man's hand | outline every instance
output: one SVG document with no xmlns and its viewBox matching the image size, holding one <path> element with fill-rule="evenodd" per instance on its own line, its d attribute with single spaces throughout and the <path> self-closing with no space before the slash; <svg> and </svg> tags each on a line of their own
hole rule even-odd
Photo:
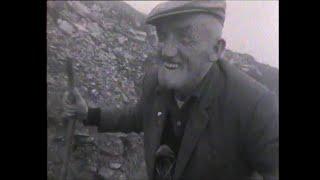
<svg viewBox="0 0 320 180">
<path fill-rule="evenodd" d="M 81 121 L 86 119 L 87 117 L 88 111 L 88 107 L 86 102 L 83 98 L 79 92 L 77 88 L 75 88 L 71 90 L 65 92 L 62 100 L 63 104 L 63 107 L 64 111 L 62 117 L 65 118 L 75 118 L 81 120 Z"/>
</svg>

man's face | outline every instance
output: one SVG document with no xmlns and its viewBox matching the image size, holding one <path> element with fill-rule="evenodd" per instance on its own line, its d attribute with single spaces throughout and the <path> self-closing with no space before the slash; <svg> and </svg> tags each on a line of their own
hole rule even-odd
<svg viewBox="0 0 320 180">
<path fill-rule="evenodd" d="M 159 84 L 169 89 L 172 89 L 183 92 L 188 92 L 197 86 L 210 68 L 212 63 L 210 60 L 217 60 L 213 57 L 217 57 L 217 52 L 215 49 L 221 30 L 221 26 L 213 16 L 205 14 L 189 14 L 187 15 L 178 16 L 174 19 L 163 18 L 156 26 L 159 43 L 159 53 L 162 60 L 162 63 L 159 69 L 158 74 Z"/>
</svg>

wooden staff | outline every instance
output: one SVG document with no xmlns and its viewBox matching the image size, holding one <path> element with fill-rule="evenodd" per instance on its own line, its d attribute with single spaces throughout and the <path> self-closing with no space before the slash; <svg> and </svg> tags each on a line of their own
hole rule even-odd
<svg viewBox="0 0 320 180">
<path fill-rule="evenodd" d="M 65 150 L 63 156 L 63 164 L 61 169 L 60 180 L 66 180 L 67 178 L 68 172 L 68 168 L 71 151 L 72 144 L 74 132 L 75 127 L 76 117 L 67 117 L 69 118 L 65 119 L 68 123 L 65 140 Z M 68 89 L 70 93 L 68 98 L 70 98 L 71 102 L 71 103 L 75 103 L 75 97 L 72 93 L 75 87 L 74 78 L 74 76 L 72 64 L 72 60 L 69 58 L 67 61 L 66 68 L 66 72 L 68 79 Z"/>
</svg>

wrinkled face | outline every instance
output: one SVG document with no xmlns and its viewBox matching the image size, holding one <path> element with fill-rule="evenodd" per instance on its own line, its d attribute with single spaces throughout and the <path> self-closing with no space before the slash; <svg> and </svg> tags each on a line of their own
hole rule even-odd
<svg viewBox="0 0 320 180">
<path fill-rule="evenodd" d="M 189 15 L 178 16 L 174 19 L 165 18 L 159 21 L 159 22 L 156 26 L 159 43 L 159 52 L 162 62 L 158 72 L 158 76 L 159 84 L 169 89 L 173 89 L 179 91 L 187 91 L 197 86 L 208 71 L 212 64 L 212 60 L 216 60 L 217 54 L 216 48 L 218 37 L 219 39 L 222 27 L 213 16 L 205 14 L 187 14 Z"/>
</svg>

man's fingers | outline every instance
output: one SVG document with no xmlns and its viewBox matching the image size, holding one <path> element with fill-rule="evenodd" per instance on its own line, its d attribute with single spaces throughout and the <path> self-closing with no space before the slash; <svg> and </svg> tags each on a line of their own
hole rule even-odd
<svg viewBox="0 0 320 180">
<path fill-rule="evenodd" d="M 64 107 L 64 109 L 75 110 L 79 109 L 77 108 L 79 107 L 74 106 L 76 105 L 70 104 L 66 104 Z"/>
<path fill-rule="evenodd" d="M 64 103 L 68 103 L 68 99 L 69 93 L 68 91 L 65 91 L 62 97 L 63 104 Z"/>
<path fill-rule="evenodd" d="M 62 116 L 65 118 L 69 118 L 75 116 L 75 114 L 73 113 L 67 112 L 63 112 Z"/>
<path fill-rule="evenodd" d="M 76 98 L 77 100 L 77 98 L 74 94 L 73 92 L 67 91 L 66 91 L 63 96 L 62 99 L 62 100 L 64 103 L 65 104 L 74 104 L 74 102 L 72 102 L 72 98 Z"/>
<path fill-rule="evenodd" d="M 77 88 L 75 88 L 74 91 L 75 94 L 74 94 L 76 98 L 76 103 L 81 104 L 86 103 L 82 96 L 81 95 Z"/>
<path fill-rule="evenodd" d="M 71 91 L 73 96 L 76 98 L 76 101 L 80 101 L 78 100 L 82 98 L 82 97 L 78 89 L 77 88 L 73 88 L 75 89 L 71 89 L 73 90 Z"/>
<path fill-rule="evenodd" d="M 78 102 L 79 100 L 79 96 L 81 96 L 78 92 L 78 91 L 71 90 L 70 92 L 69 90 L 65 92 L 62 98 L 62 100 L 64 103 L 65 104 L 73 104 Z M 75 98 L 75 101 L 77 102 L 75 102 L 71 99 Z"/>
<path fill-rule="evenodd" d="M 81 95 L 78 89 L 76 88 L 75 88 L 73 89 L 69 92 L 70 95 L 68 96 L 72 95 L 72 98 L 75 98 L 75 102 L 72 103 L 81 104 L 85 103 L 85 101 Z M 69 101 L 71 104 L 70 100 Z"/>
<path fill-rule="evenodd" d="M 66 109 L 65 112 L 68 113 L 76 113 L 77 111 L 73 109 Z"/>
<path fill-rule="evenodd" d="M 74 95 L 80 97 L 78 96 L 82 96 L 81 95 L 78 89 L 77 88 L 73 88 L 72 91 L 72 92 Z"/>
<path fill-rule="evenodd" d="M 73 88 L 75 89 L 71 89 L 65 92 L 64 93 L 62 98 L 63 108 L 63 112 L 62 116 L 67 117 L 74 117 L 85 118 L 86 114 L 87 114 L 88 108 L 86 102 L 82 97 L 77 88 Z"/>
<path fill-rule="evenodd" d="M 63 115 L 65 117 L 70 117 L 74 115 L 73 113 L 68 112 L 64 112 Z"/>
</svg>

